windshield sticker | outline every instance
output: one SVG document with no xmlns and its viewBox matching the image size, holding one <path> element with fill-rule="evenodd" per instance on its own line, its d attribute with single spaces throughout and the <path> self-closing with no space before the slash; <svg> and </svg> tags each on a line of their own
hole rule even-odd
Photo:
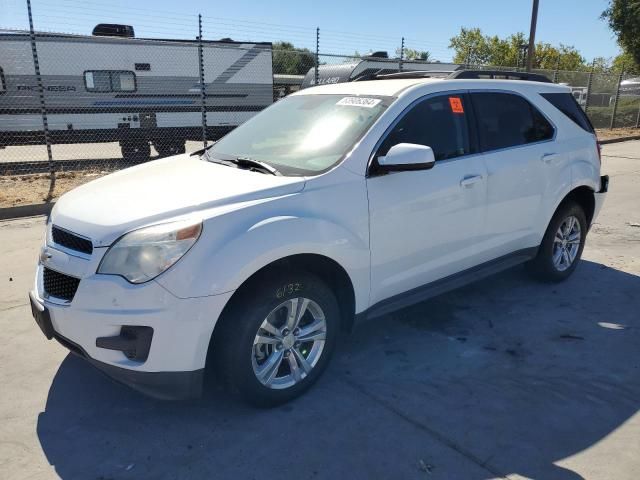
<svg viewBox="0 0 640 480">
<path fill-rule="evenodd" d="M 362 97 L 345 97 L 338 101 L 336 105 L 347 106 L 355 106 L 367 108 L 373 108 L 381 102 L 381 99 Z"/>
<path fill-rule="evenodd" d="M 464 114 L 464 111 L 461 99 L 458 97 L 449 97 L 449 101 L 452 112 L 456 114 Z"/>
</svg>

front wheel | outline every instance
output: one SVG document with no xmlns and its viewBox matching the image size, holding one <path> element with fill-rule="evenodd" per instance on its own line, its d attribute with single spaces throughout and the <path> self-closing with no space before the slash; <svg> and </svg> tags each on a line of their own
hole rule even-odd
<svg viewBox="0 0 640 480">
<path fill-rule="evenodd" d="M 217 368 L 231 385 L 250 403 L 260 406 L 274 406 L 288 401 L 302 394 L 317 380 L 327 365 L 336 342 L 340 321 L 339 310 L 335 296 L 329 287 L 317 276 L 304 272 L 294 273 L 276 273 L 264 276 L 252 286 L 221 320 L 220 331 L 216 332 Z"/>
<path fill-rule="evenodd" d="M 586 217 L 583 209 L 578 203 L 570 201 L 560 206 L 554 215 L 546 231 L 536 257 L 527 264 L 531 274 L 544 281 L 558 282 L 566 279 L 573 273 L 581 257 L 585 242 L 588 229 Z"/>
</svg>

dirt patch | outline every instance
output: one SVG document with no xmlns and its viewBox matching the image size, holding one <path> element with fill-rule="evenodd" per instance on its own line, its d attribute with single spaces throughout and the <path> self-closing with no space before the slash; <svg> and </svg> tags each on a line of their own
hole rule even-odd
<svg viewBox="0 0 640 480">
<path fill-rule="evenodd" d="M 39 204 L 45 202 L 49 193 L 50 185 L 50 174 L 33 174 L 27 175 L 4 176 L 0 177 L 0 208 L 35 204 Z M 63 194 L 78 186 L 100 177 L 111 172 L 108 171 L 84 171 L 82 172 L 60 172 L 56 174 L 56 182 L 51 201 L 55 201 Z"/>
<path fill-rule="evenodd" d="M 608 140 L 613 139 L 640 135 L 640 128 L 616 128 L 612 129 L 596 129 L 596 133 L 599 140 Z"/>
</svg>

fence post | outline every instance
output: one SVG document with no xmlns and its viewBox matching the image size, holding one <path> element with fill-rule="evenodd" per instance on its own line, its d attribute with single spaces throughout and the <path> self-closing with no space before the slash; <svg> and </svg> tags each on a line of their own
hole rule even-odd
<svg viewBox="0 0 640 480">
<path fill-rule="evenodd" d="M 202 15 L 198 14 L 198 51 L 199 73 L 200 80 L 201 102 L 202 128 L 202 134 L 203 148 L 207 148 L 207 131 L 206 108 L 206 93 L 204 71 L 203 46 L 202 41 Z"/>
<path fill-rule="evenodd" d="M 55 187 L 55 166 L 53 161 L 51 144 L 49 134 L 47 109 L 45 100 L 43 83 L 40 70 L 36 42 L 36 37 L 34 29 L 31 4 L 31 0 L 27 0 L 28 17 L 30 30 L 30 39 L 35 73 L 38 87 L 41 114 L 43 126 L 44 139 L 46 145 L 50 175 L 50 182 L 49 191 L 47 195 L 46 202 L 51 201 Z"/>
<path fill-rule="evenodd" d="M 558 83 L 558 78 L 560 62 L 560 61 L 559 57 L 556 63 L 556 67 L 554 71 L 552 80 L 553 84 Z"/>
<path fill-rule="evenodd" d="M 594 60 L 591 71 L 590 72 L 588 77 L 587 88 L 586 96 L 585 101 L 585 106 L 584 110 L 587 114 L 590 101 L 592 85 L 593 81 L 594 72 L 595 64 L 595 60 Z"/>
<path fill-rule="evenodd" d="M 320 30 L 318 26 L 316 29 L 316 45 L 315 56 L 315 60 L 314 81 L 315 79 L 314 85 L 318 85 L 319 79 L 319 46 Z"/>
<path fill-rule="evenodd" d="M 615 124 L 615 119 L 617 112 L 620 93 L 620 88 L 624 73 L 624 65 L 622 65 L 622 68 L 618 77 L 618 81 L 615 95 L 614 100 L 613 110 L 610 125 L 610 129 L 613 129 Z"/>
<path fill-rule="evenodd" d="M 404 53 L 405 45 L 405 39 L 403 36 L 401 40 L 401 45 L 399 63 L 399 72 L 402 72 L 403 70 Z"/>
</svg>

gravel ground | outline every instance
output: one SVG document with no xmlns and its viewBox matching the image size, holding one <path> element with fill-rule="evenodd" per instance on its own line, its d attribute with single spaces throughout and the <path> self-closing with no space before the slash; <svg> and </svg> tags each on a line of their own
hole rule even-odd
<svg viewBox="0 0 640 480">
<path fill-rule="evenodd" d="M 316 387 L 295 402 L 272 410 L 256 410 L 241 404 L 214 385 L 200 401 L 169 403 L 150 400 L 114 383 L 54 342 L 47 342 L 31 318 L 25 295 L 30 288 L 44 222 L 42 218 L 0 222 L 0 373 L 0 477 L 13 479 L 272 478 L 319 479 L 485 479 L 498 478 L 638 480 L 640 469 L 640 315 L 640 141 L 605 146 L 603 168 L 611 177 L 610 195 L 589 236 L 582 261 L 572 278 L 559 285 L 536 284 L 519 267 L 362 326 L 343 338 L 334 361 Z"/>
</svg>

